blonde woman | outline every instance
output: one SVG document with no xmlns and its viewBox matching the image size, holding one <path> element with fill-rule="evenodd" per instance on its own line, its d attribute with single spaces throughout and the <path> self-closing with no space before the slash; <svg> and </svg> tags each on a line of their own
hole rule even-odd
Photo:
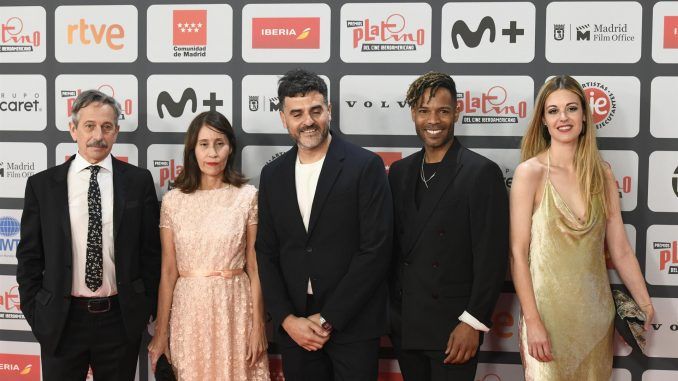
<svg viewBox="0 0 678 381">
<path fill-rule="evenodd" d="M 562 75 L 551 78 L 543 85 L 536 99 L 534 113 L 521 145 L 522 163 L 516 168 L 510 198 L 511 271 L 516 291 L 522 308 L 521 331 L 521 354 L 527 380 L 551 381 L 556 380 L 609 380 L 612 371 L 614 306 L 605 264 L 603 246 L 606 241 L 612 261 L 625 285 L 647 316 L 646 330 L 652 320 L 654 312 L 638 262 L 626 236 L 621 216 L 619 199 L 614 177 L 610 168 L 600 157 L 590 110 L 581 87 L 572 77 Z"/>
</svg>

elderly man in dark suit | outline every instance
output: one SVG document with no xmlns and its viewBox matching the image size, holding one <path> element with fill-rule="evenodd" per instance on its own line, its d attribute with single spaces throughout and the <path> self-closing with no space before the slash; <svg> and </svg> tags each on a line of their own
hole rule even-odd
<svg viewBox="0 0 678 381">
<path fill-rule="evenodd" d="M 90 365 L 96 380 L 134 380 L 141 335 L 155 308 L 160 266 L 160 250 L 158 226 L 159 210 L 151 173 L 116 159 L 110 153 L 119 131 L 120 106 L 113 98 L 98 91 L 90 90 L 81 93 L 73 104 L 70 131 L 79 151 L 65 163 L 31 176 L 27 181 L 21 225 L 21 239 L 17 251 L 17 281 L 19 285 L 21 308 L 40 345 L 44 381 L 84 380 Z"/>
<path fill-rule="evenodd" d="M 390 279 L 392 340 L 404 379 L 408 381 L 433 380 L 474 380 L 477 363 L 477 352 L 482 339 L 481 332 L 490 330 L 491 316 L 506 274 L 508 249 L 508 200 L 501 171 L 495 163 L 465 148 L 454 136 L 454 124 L 458 118 L 455 82 L 447 74 L 431 72 L 420 77 L 411 84 L 407 96 L 417 134 L 424 144 L 423 149 L 393 164 L 390 169 L 389 176 L 395 207 L 395 256 Z"/>
<path fill-rule="evenodd" d="M 303 70 L 292 70 L 279 80 L 278 96 L 282 103 L 281 120 L 296 144 L 292 149 L 263 168 L 261 175 L 259 195 L 259 220 L 256 250 L 266 308 L 271 315 L 277 332 L 286 380 L 377 380 L 379 337 L 387 332 L 387 289 L 385 279 L 391 255 L 392 225 L 392 204 L 383 162 L 377 155 L 344 141 L 329 131 L 331 108 L 327 98 L 327 87 L 321 77 Z"/>
</svg>

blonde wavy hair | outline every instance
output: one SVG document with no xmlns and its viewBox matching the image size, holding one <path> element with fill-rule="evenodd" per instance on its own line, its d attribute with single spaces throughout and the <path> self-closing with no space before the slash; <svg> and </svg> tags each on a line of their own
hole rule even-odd
<svg viewBox="0 0 678 381">
<path fill-rule="evenodd" d="M 600 155 L 596 141 L 596 134 L 591 111 L 580 83 L 568 75 L 559 75 L 548 80 L 540 89 L 535 102 L 533 113 L 526 132 L 521 143 L 521 161 L 525 161 L 541 153 L 550 147 L 551 138 L 546 127 L 543 122 L 545 103 L 549 95 L 558 90 L 567 90 L 577 95 L 580 101 L 585 118 L 583 130 L 579 137 L 574 157 L 574 165 L 580 189 L 585 197 L 590 202 L 595 195 L 599 195 L 604 207 L 605 214 L 610 206 L 605 170 L 605 164 Z"/>
</svg>

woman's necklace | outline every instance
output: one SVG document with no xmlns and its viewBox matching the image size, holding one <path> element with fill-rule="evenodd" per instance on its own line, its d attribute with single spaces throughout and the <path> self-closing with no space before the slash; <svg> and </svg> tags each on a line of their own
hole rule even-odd
<svg viewBox="0 0 678 381">
<path fill-rule="evenodd" d="M 424 164 L 426 155 L 425 151 L 422 159 L 420 173 L 420 177 L 422 181 L 425 185 L 427 189 L 429 189 L 428 182 L 430 182 L 435 176 L 437 172 L 437 169 L 427 180 L 424 173 Z"/>
</svg>

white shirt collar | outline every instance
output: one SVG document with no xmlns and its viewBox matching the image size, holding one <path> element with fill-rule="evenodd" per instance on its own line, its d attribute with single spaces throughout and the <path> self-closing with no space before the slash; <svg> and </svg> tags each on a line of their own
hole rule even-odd
<svg viewBox="0 0 678 381">
<path fill-rule="evenodd" d="M 75 171 L 75 173 L 79 173 L 81 171 L 94 164 L 89 163 L 78 151 L 71 165 L 71 169 Z M 109 153 L 103 160 L 97 163 L 101 168 L 107 171 L 112 173 L 112 155 Z"/>
</svg>

